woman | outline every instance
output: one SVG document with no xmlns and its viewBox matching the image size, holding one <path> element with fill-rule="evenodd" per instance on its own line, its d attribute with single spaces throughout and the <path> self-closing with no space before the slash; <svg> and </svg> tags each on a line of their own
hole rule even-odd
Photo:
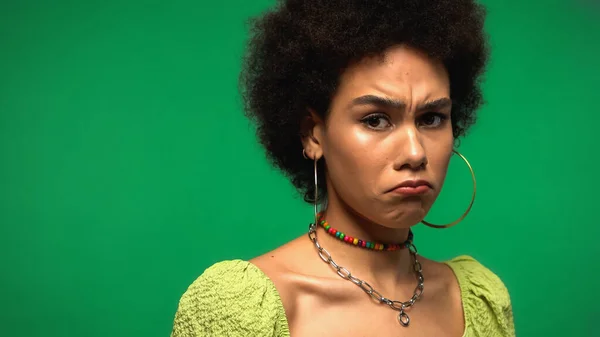
<svg viewBox="0 0 600 337">
<path fill-rule="evenodd" d="M 485 11 L 471 0 L 392 1 L 336 0 L 286 0 L 255 22 L 242 75 L 247 114 L 257 125 L 259 138 L 272 160 L 315 207 L 315 217 L 307 234 L 250 261 L 230 260 L 213 264 L 192 284 L 181 299 L 171 336 L 369 336 L 378 334 L 401 336 L 514 336 L 510 297 L 500 278 L 469 256 L 461 256 L 441 264 L 418 255 L 410 228 L 424 220 L 441 189 L 455 144 L 475 121 L 475 112 L 482 102 L 480 80 L 488 55 L 483 25 Z M 283 226 L 298 225 L 303 221 L 289 219 Z"/>
</svg>

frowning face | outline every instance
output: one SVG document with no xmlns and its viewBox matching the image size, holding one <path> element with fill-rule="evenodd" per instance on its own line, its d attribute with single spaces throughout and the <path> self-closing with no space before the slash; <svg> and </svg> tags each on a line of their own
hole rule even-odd
<svg viewBox="0 0 600 337">
<path fill-rule="evenodd" d="M 450 91 L 448 74 L 443 65 L 417 50 L 406 46 L 396 46 L 386 51 L 383 60 L 379 58 L 366 59 L 348 68 L 341 77 L 338 89 L 332 100 L 329 114 L 325 122 L 317 122 L 313 129 L 313 139 L 307 138 L 304 146 L 311 155 L 324 158 L 327 169 L 327 187 L 329 204 L 343 205 L 364 217 L 383 226 L 395 228 L 412 226 L 423 219 L 439 194 L 445 178 L 454 142 L 450 117 L 451 109 Z"/>
</svg>

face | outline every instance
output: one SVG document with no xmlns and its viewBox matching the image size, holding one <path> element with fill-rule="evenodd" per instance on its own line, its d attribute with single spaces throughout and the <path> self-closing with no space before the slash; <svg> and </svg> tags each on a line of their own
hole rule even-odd
<svg viewBox="0 0 600 337">
<path fill-rule="evenodd" d="M 342 76 L 338 89 L 332 100 L 330 112 L 326 121 L 317 121 L 312 130 L 314 137 L 305 140 L 305 147 L 310 155 L 325 159 L 329 205 L 343 205 L 365 218 L 386 227 L 397 228 L 412 226 L 423 220 L 440 191 L 444 181 L 454 142 L 450 117 L 451 106 L 448 74 L 442 64 L 428 57 L 419 51 L 404 45 L 388 49 L 383 58 L 366 59 L 348 68 Z"/>
</svg>

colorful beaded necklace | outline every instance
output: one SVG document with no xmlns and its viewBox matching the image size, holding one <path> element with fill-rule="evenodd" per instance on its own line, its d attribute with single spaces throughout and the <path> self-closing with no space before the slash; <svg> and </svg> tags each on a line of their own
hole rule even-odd
<svg viewBox="0 0 600 337">
<path fill-rule="evenodd" d="M 337 230 L 329 225 L 327 221 L 324 219 L 324 215 L 322 212 L 318 214 L 318 222 L 320 226 L 326 230 L 326 232 L 340 240 L 353 245 L 364 248 L 379 251 L 393 251 L 405 248 L 411 245 L 414 237 L 412 230 L 409 230 L 409 232 L 407 240 L 401 243 L 381 243 L 363 240 L 349 236 L 344 233 Z"/>
</svg>

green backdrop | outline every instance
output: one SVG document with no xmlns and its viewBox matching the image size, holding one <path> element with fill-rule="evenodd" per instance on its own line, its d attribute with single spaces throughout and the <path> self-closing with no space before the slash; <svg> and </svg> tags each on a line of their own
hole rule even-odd
<svg viewBox="0 0 600 337">
<path fill-rule="evenodd" d="M 270 6 L 272 1 L 97 1 L 2 1 L 0 11 L 0 336 L 168 336 L 180 294 L 205 268 L 216 261 L 233 258 L 251 258 L 304 233 L 311 218 L 311 207 L 304 205 L 289 183 L 267 163 L 248 122 L 242 116 L 237 80 L 246 33 L 244 20 Z M 554 1 L 488 0 L 488 28 L 494 50 L 485 88 L 488 103 L 480 112 L 479 122 L 459 148 L 472 163 L 478 178 L 478 196 L 472 212 L 462 224 L 445 231 L 418 226 L 415 235 L 421 254 L 442 260 L 463 253 L 476 257 L 503 278 L 511 293 L 518 336 L 600 336 L 598 300 L 600 280 L 598 206 L 598 94 L 600 74 L 600 9 L 590 1 Z M 444 190 L 428 219 L 433 222 L 448 222 L 461 214 L 471 193 L 468 170 L 454 157 Z"/>
</svg>

